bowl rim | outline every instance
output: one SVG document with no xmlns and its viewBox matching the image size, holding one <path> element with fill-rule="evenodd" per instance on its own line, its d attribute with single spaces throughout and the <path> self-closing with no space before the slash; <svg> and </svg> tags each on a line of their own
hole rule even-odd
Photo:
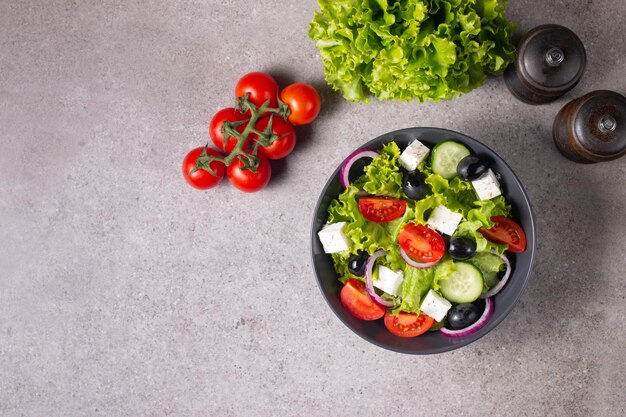
<svg viewBox="0 0 626 417">
<path fill-rule="evenodd" d="M 526 249 L 530 254 L 528 270 L 524 273 L 522 286 L 514 296 L 512 302 L 505 306 L 501 314 L 493 318 L 494 322 L 489 330 L 484 332 L 479 331 L 456 343 L 449 344 L 426 351 L 413 350 L 400 348 L 382 343 L 359 332 L 354 328 L 335 310 L 323 288 L 315 258 L 314 247 L 317 237 L 316 223 L 318 211 L 327 192 L 333 181 L 339 173 L 343 160 L 328 178 L 321 191 L 314 207 L 311 224 L 310 247 L 312 266 L 318 286 L 327 305 L 337 318 L 350 330 L 366 341 L 384 349 L 400 353 L 415 355 L 425 355 L 442 353 L 452 351 L 468 345 L 480 339 L 500 325 L 518 303 L 526 288 L 532 272 L 536 255 L 536 228 L 533 209 L 525 189 L 514 171 L 503 158 L 487 145 L 463 133 L 449 129 L 434 127 L 420 126 L 400 129 L 382 134 L 364 143 L 352 151 L 365 148 L 372 148 L 379 149 L 383 144 L 394 140 L 392 136 L 406 134 L 415 135 L 419 141 L 419 134 L 428 131 L 436 131 L 442 135 L 449 134 L 461 137 L 471 145 L 475 143 L 485 148 L 495 156 L 498 162 L 507 168 L 515 185 L 521 192 L 523 206 L 529 217 L 530 230 L 525 230 L 525 234 L 532 237 L 531 241 L 532 245 Z M 518 203 L 517 208 L 522 211 Z"/>
</svg>

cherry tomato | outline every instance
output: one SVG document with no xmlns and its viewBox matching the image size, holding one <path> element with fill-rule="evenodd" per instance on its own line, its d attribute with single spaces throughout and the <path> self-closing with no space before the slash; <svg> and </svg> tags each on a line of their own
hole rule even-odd
<svg viewBox="0 0 626 417">
<path fill-rule="evenodd" d="M 364 320 L 376 320 L 382 317 L 385 313 L 386 309 L 374 302 L 367 292 L 365 285 L 362 281 L 350 278 L 343 287 L 340 294 L 340 299 L 344 307 L 355 317 Z"/>
<path fill-rule="evenodd" d="M 233 108 L 225 108 L 216 113 L 211 120 L 209 128 L 209 134 L 213 142 L 217 148 L 229 153 L 233 150 L 237 143 L 237 139 L 233 137 L 229 137 L 226 144 L 224 146 L 224 133 L 221 131 L 223 122 L 226 121 L 233 122 L 246 120 L 250 118 Z M 234 129 L 241 134 L 245 128 L 247 123 L 243 123 Z"/>
<path fill-rule="evenodd" d="M 197 189 L 209 189 L 217 185 L 224 177 L 226 169 L 224 163 L 217 161 L 211 161 L 209 165 L 216 175 L 211 174 L 208 170 L 201 168 L 191 173 L 191 172 L 196 166 L 196 161 L 206 148 L 207 155 L 214 156 L 221 156 L 216 150 L 206 147 L 199 147 L 190 151 L 185 157 L 182 164 L 182 169 L 183 175 L 188 184 Z"/>
<path fill-rule="evenodd" d="M 249 93 L 249 99 L 257 108 L 259 107 L 269 100 L 269 107 L 276 108 L 278 104 L 278 83 L 268 74 L 260 72 L 253 72 L 245 75 L 237 82 L 235 90 L 235 97 L 242 97 Z"/>
<path fill-rule="evenodd" d="M 433 318 L 427 315 L 423 314 L 418 315 L 414 313 L 400 312 L 397 317 L 387 312 L 384 317 L 384 323 L 387 329 L 393 334 L 400 337 L 409 338 L 418 336 L 430 329 L 434 322 Z"/>
<path fill-rule="evenodd" d="M 296 83 L 288 86 L 281 91 L 280 96 L 281 101 L 287 104 L 290 110 L 290 114 L 288 118 L 291 123 L 295 125 L 304 125 L 312 122 L 319 114 L 321 107 L 321 99 L 317 91 L 311 85 L 304 83 Z"/>
<path fill-rule="evenodd" d="M 407 223 L 397 237 L 400 247 L 406 251 L 409 256 L 414 259 L 421 262 L 435 262 L 442 258 L 445 252 L 446 246 L 442 236 L 437 232 L 424 225 L 417 225 L 413 223 Z"/>
<path fill-rule="evenodd" d="M 406 210 L 407 204 L 404 200 L 387 197 L 377 197 L 374 196 L 370 197 L 361 197 L 358 202 L 359 210 L 366 219 L 373 222 L 388 222 L 396 219 L 402 216 Z"/>
<path fill-rule="evenodd" d="M 513 220 L 503 216 L 495 216 L 490 218 L 494 225 L 491 229 L 483 228 L 478 229 L 484 237 L 489 240 L 496 243 L 508 245 L 508 249 L 512 252 L 523 252 L 526 248 L 526 237 L 522 228 Z"/>
<path fill-rule="evenodd" d="M 274 160 L 283 158 L 290 154 L 296 145 L 296 135 L 295 128 L 289 123 L 282 118 L 277 116 L 269 116 L 263 118 L 258 121 L 255 127 L 256 131 L 264 132 L 268 126 L 271 117 L 272 120 L 272 130 L 273 134 L 282 137 L 266 147 L 259 147 L 259 151 L 263 153 L 268 158 Z M 255 134 L 252 139 L 255 140 L 256 136 Z"/>
<path fill-rule="evenodd" d="M 228 178 L 232 185 L 244 192 L 255 192 L 260 190 L 268 184 L 271 176 L 271 166 L 267 158 L 261 155 L 257 155 L 260 161 L 258 166 L 256 172 L 242 168 L 244 165 L 238 157 L 228 166 L 227 172 Z"/>
</svg>

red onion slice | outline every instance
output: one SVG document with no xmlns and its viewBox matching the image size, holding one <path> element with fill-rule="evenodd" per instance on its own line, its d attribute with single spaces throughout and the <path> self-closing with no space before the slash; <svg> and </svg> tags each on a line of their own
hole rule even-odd
<svg viewBox="0 0 626 417">
<path fill-rule="evenodd" d="M 384 250 L 378 250 L 368 258 L 366 265 L 366 269 L 365 273 L 366 277 L 366 288 L 368 293 L 374 302 L 384 307 L 390 307 L 394 306 L 395 302 L 385 300 L 376 293 L 373 287 L 373 270 L 374 264 L 377 258 L 387 255 Z"/>
<path fill-rule="evenodd" d="M 373 149 L 363 148 L 365 149 L 359 149 L 354 152 L 347 157 L 344 161 L 340 170 L 340 181 L 343 187 L 347 188 L 350 183 L 349 180 L 349 172 L 354 162 L 361 158 L 365 157 L 374 158 L 380 155 Z"/>
<path fill-rule="evenodd" d="M 504 275 L 498 284 L 492 288 L 485 294 L 480 296 L 480 298 L 489 298 L 495 295 L 501 291 L 501 290 L 506 284 L 510 277 L 512 270 L 511 263 L 505 255 L 500 255 L 496 252 L 492 250 L 491 253 L 498 256 L 505 262 L 506 266 L 506 271 Z"/>
<path fill-rule="evenodd" d="M 485 308 L 483 313 L 479 319 L 471 325 L 465 328 L 457 330 L 453 330 L 443 327 L 439 330 L 442 334 L 448 337 L 463 337 L 468 336 L 476 332 L 485 326 L 492 316 L 494 311 L 494 304 L 491 298 L 485 298 Z"/>
<path fill-rule="evenodd" d="M 412 267 L 419 269 L 424 269 L 429 268 L 435 265 L 439 262 L 439 260 L 432 262 L 425 263 L 414 260 L 401 248 L 400 247 L 400 252 L 401 256 L 405 261 L 406 263 Z"/>
</svg>

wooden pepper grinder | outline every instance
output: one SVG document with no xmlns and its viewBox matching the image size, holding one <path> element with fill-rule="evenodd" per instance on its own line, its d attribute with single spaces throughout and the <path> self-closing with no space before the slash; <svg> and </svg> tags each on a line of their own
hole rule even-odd
<svg viewBox="0 0 626 417">
<path fill-rule="evenodd" d="M 506 84 L 511 93 L 521 101 L 531 104 L 543 104 L 554 100 L 566 93 L 576 86 L 583 74 L 586 64 L 586 54 L 583 44 L 576 34 L 566 27 L 554 24 L 546 24 L 535 27 L 523 35 L 517 47 L 517 54 L 514 65 L 510 65 L 504 75 Z"/>
<path fill-rule="evenodd" d="M 553 136 L 556 146 L 563 155 L 573 161 L 583 163 L 589 163 L 605 161 L 616 159 L 626 154 L 626 97 L 613 91 L 603 90 L 596 90 L 566 104 L 556 116 L 553 127 Z"/>
</svg>

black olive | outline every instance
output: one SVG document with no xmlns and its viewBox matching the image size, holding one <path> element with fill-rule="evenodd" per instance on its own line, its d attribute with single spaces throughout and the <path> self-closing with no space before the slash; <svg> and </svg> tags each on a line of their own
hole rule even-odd
<svg viewBox="0 0 626 417">
<path fill-rule="evenodd" d="M 468 155 L 459 162 L 457 166 L 457 173 L 460 178 L 466 181 L 472 181 L 477 179 L 483 175 L 489 168 L 488 163 L 477 155 Z"/>
<path fill-rule="evenodd" d="M 448 311 L 447 316 L 448 327 L 449 327 L 455 330 L 465 328 L 476 322 L 480 317 L 481 314 L 479 309 L 476 305 L 468 303 L 460 304 L 454 306 Z"/>
<path fill-rule="evenodd" d="M 451 237 L 448 244 L 448 251 L 451 257 L 456 260 L 466 260 L 472 258 L 476 253 L 476 243 L 473 239 L 461 237 Z"/>
<path fill-rule="evenodd" d="M 367 252 L 359 252 L 358 254 L 353 256 L 348 259 L 347 263 L 349 272 L 355 276 L 364 276 L 365 272 L 366 263 L 369 256 Z"/>
<path fill-rule="evenodd" d="M 406 195 L 411 199 L 415 200 L 419 200 L 425 197 L 430 191 L 429 185 L 425 183 L 426 177 L 423 173 L 417 170 L 413 170 L 405 173 L 403 177 L 403 190 Z"/>
</svg>

